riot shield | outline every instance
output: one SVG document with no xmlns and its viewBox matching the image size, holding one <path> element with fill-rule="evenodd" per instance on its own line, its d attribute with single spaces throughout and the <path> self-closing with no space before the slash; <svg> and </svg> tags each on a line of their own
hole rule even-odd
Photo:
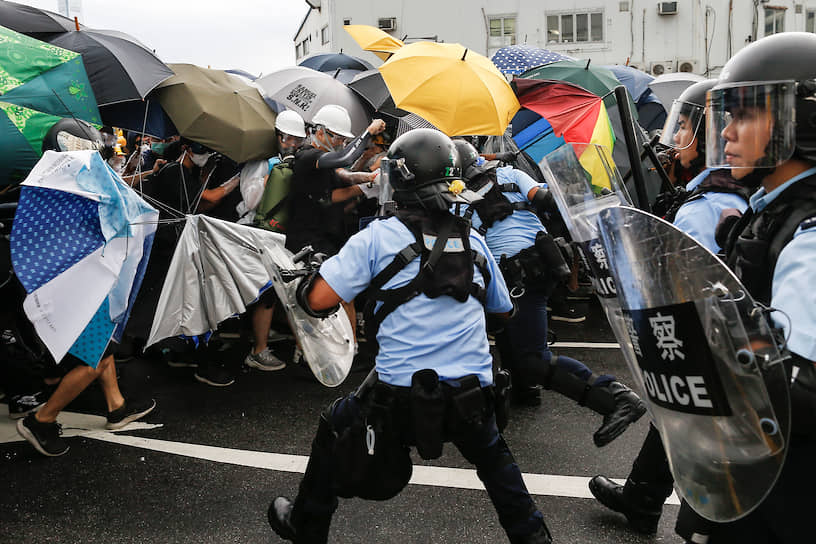
<svg viewBox="0 0 816 544">
<path fill-rule="evenodd" d="M 335 312 L 326 318 L 317 318 L 310 316 L 296 303 L 296 289 L 299 282 L 292 279 L 291 272 L 303 268 L 302 264 L 294 262 L 292 255 L 281 244 L 266 248 L 277 266 L 271 268 L 271 280 L 276 293 L 284 306 L 288 319 L 305 358 L 316 379 L 325 386 L 335 387 L 341 384 L 349 374 L 354 356 L 355 343 L 354 336 L 349 319 L 342 306 Z"/>
<path fill-rule="evenodd" d="M 635 376 L 635 387 L 642 397 L 647 392 L 637 367 L 636 358 L 630 342 L 603 245 L 600 239 L 597 218 L 600 210 L 632 203 L 608 150 L 604 147 L 593 144 L 572 144 L 565 145 L 545 156 L 540 165 L 566 225 L 594 287 L 613 331 L 620 344 L 625 360 Z"/>
<path fill-rule="evenodd" d="M 609 207 L 598 214 L 601 235 L 637 364 L 635 370 L 643 379 L 653 420 L 661 435 L 678 492 L 702 517 L 719 522 L 738 520 L 759 505 L 773 486 L 783 466 L 789 422 L 789 401 L 783 359 L 765 314 L 723 262 L 681 230 L 655 216 L 630 207 Z"/>
</svg>

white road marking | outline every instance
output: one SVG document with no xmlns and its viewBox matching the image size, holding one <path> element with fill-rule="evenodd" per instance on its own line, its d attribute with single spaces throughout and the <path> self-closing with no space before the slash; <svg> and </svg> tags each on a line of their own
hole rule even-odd
<svg viewBox="0 0 816 544">
<path fill-rule="evenodd" d="M 556 342 L 550 346 L 553 348 L 570 348 L 593 349 L 619 349 L 620 347 L 619 343 L 589 342 Z"/>
<path fill-rule="evenodd" d="M 117 444 L 217 462 L 269 470 L 298 473 L 304 473 L 308 460 L 307 456 L 262 452 L 183 443 L 123 435 L 116 435 L 106 432 L 85 433 L 86 437 Z M 476 470 L 433 466 L 415 465 L 410 483 L 416 485 L 479 490 L 485 489 L 477 476 Z M 587 487 L 590 478 L 583 477 L 524 473 L 524 480 L 531 494 L 576 498 L 593 498 Z M 666 503 L 676 505 L 680 502 L 673 493 Z M 615 480 L 621 483 L 625 480 Z"/>
<path fill-rule="evenodd" d="M 101 416 L 69 412 L 61 412 L 58 418 L 58 422 L 63 425 L 63 437 L 84 436 L 94 432 L 104 431 L 109 433 L 151 429 L 161 427 L 161 424 L 150 424 L 142 422 L 133 422 L 120 429 L 109 431 L 105 429 L 106 418 Z M 0 444 L 24 440 L 17 432 L 16 427 L 17 421 L 8 418 L 8 408 L 6 404 L 0 404 Z"/>
</svg>

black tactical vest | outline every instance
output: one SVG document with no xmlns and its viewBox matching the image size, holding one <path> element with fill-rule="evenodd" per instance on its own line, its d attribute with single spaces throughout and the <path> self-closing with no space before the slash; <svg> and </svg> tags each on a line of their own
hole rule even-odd
<svg viewBox="0 0 816 544">
<path fill-rule="evenodd" d="M 724 247 L 729 267 L 734 271 L 754 298 L 765 305 L 770 305 L 773 275 L 779 255 L 784 247 L 789 243 L 800 224 L 816 215 L 816 174 L 792 184 L 761 211 L 755 214 L 750 207 L 730 231 Z"/>
</svg>

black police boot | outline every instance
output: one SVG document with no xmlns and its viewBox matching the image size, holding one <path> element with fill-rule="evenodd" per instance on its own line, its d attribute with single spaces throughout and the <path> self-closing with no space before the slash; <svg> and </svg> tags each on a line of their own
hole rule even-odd
<svg viewBox="0 0 816 544">
<path fill-rule="evenodd" d="M 510 544 L 551 544 L 553 541 L 550 533 L 546 525 L 542 522 L 541 527 L 533 533 L 521 536 L 510 536 Z"/>
<path fill-rule="evenodd" d="M 268 521 L 271 527 L 280 538 L 284 540 L 296 541 L 296 531 L 291 521 L 291 515 L 293 504 L 288 498 L 279 495 L 270 505 L 268 511 Z"/>
<path fill-rule="evenodd" d="M 632 528 L 640 533 L 651 534 L 656 533 L 664 501 L 670 493 L 665 491 L 665 486 L 660 486 L 644 483 L 638 483 L 628 478 L 625 485 L 620 485 L 599 474 L 589 481 L 589 489 L 599 502 L 611 509 L 625 515 Z"/>
<path fill-rule="evenodd" d="M 598 447 L 605 446 L 624 432 L 630 424 L 636 421 L 646 413 L 646 406 L 639 396 L 626 386 L 614 380 L 605 387 L 612 395 L 614 400 L 614 409 L 603 417 L 603 422 L 601 426 L 593 435 L 594 444 Z"/>
<path fill-rule="evenodd" d="M 327 544 L 331 515 L 315 515 L 303 514 L 301 509 L 296 509 L 296 505 L 288 498 L 279 495 L 270 505 L 268 512 L 268 522 L 277 535 L 284 540 L 289 540 L 297 544 Z"/>
</svg>

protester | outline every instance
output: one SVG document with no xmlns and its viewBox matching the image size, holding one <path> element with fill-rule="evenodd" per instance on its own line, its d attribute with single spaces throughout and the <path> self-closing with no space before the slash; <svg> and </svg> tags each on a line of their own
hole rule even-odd
<svg viewBox="0 0 816 544">
<path fill-rule="evenodd" d="M 468 223 L 447 212 L 451 203 L 465 200 L 454 193 L 461 189 L 459 157 L 453 144 L 442 132 L 419 128 L 395 140 L 387 157 L 404 162 L 391 177 L 399 216 L 374 223 L 351 238 L 338 254 L 323 263 L 318 274 L 301 283 L 298 296 L 305 311 L 322 316 L 343 301 L 350 301 L 371 283 L 388 299 L 377 337 L 380 346 L 372 383 L 367 379 L 360 392 L 335 401 L 321 416 L 307 469 L 294 502 L 278 496 L 269 507 L 268 520 L 279 537 L 296 542 L 327 543 L 331 518 L 338 505 L 337 495 L 385 499 L 394 496 L 409 482 L 411 461 L 406 446 L 415 444 L 422 458 L 431 459 L 440 456 L 443 442 L 451 440 L 468 460 L 475 464 L 511 543 L 551 543 L 549 531 L 528 493 L 510 451 L 497 429 L 489 390 L 493 382 L 484 311 L 506 317 L 513 308 L 505 286 L 482 238 L 470 230 Z M 357 451 L 353 436 L 363 436 L 374 432 L 373 456 L 363 448 Z M 411 259 L 397 259 L 408 250 L 413 250 Z M 358 462 L 366 463 L 363 469 L 353 470 Z M 437 333 L 446 330 L 444 341 Z M 449 251 L 461 246 L 465 251 Z"/>
</svg>

